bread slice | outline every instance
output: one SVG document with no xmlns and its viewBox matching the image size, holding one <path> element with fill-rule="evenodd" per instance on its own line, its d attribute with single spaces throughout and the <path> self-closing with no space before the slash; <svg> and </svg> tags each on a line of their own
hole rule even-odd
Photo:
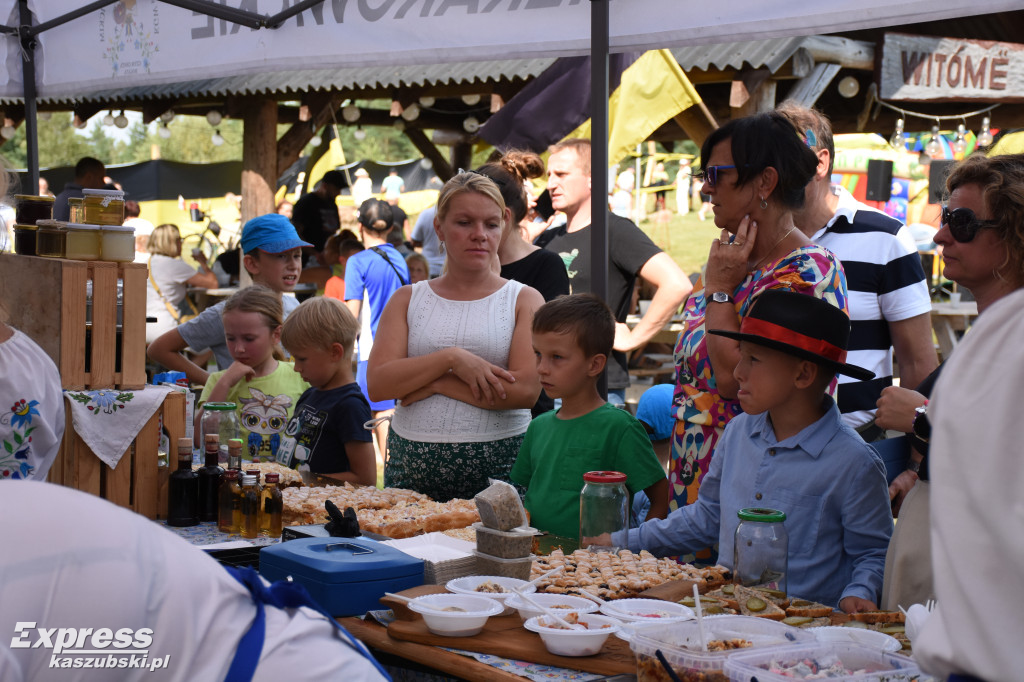
<svg viewBox="0 0 1024 682">
<path fill-rule="evenodd" d="M 786 618 L 786 612 L 767 598 L 764 593 L 738 585 L 734 585 L 734 596 L 742 615 L 753 616 L 780 621 Z"/>
<path fill-rule="evenodd" d="M 707 595 L 701 595 L 701 606 L 703 615 L 733 615 L 738 614 L 738 605 L 732 600 L 727 601 Z M 682 599 L 676 602 L 692 609 L 696 610 L 696 603 L 693 597 L 689 596 Z"/>
<path fill-rule="evenodd" d="M 905 617 L 903 613 L 898 611 L 866 611 L 864 612 L 849 614 L 851 620 L 869 624 L 896 623 L 905 623 Z"/>
<path fill-rule="evenodd" d="M 787 625 L 802 628 L 823 627 L 832 625 L 830 618 L 824 617 L 787 616 L 782 622 Z"/>
<path fill-rule="evenodd" d="M 785 593 L 779 590 L 762 587 L 755 587 L 754 590 L 784 610 L 790 605 L 791 601 Z"/>
<path fill-rule="evenodd" d="M 815 602 L 799 599 L 793 599 L 785 610 L 787 616 L 796 617 L 808 617 L 812 618 L 827 617 L 831 615 L 833 611 L 832 607 Z"/>
</svg>

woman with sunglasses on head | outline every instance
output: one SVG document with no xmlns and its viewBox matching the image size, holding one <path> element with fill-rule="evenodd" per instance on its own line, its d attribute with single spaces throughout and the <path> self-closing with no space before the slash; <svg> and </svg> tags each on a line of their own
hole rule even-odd
<svg viewBox="0 0 1024 682">
<path fill-rule="evenodd" d="M 700 481 L 708 470 L 713 451 L 728 421 L 740 411 L 733 371 L 739 360 L 738 343 L 725 337 L 705 335 L 705 328 L 737 330 L 755 296 L 765 289 L 786 289 L 822 298 L 846 311 L 846 282 L 839 263 L 829 251 L 810 243 L 793 222 L 792 211 L 803 204 L 805 187 L 814 174 L 818 162 L 805 137 L 785 117 L 773 112 L 731 121 L 708 136 L 701 150 L 701 191 L 710 197 L 715 222 L 722 230 L 720 238 L 712 242 L 706 266 L 683 310 L 683 328 L 674 350 L 677 374 L 673 404 L 677 419 L 672 439 L 672 458 L 669 478 L 672 490 L 671 509 L 695 502 Z"/>
<path fill-rule="evenodd" d="M 948 202 L 942 209 L 939 231 L 934 238 L 941 251 L 944 265 L 943 276 L 968 289 L 976 300 L 979 315 L 1000 299 L 1024 286 L 1024 155 L 1008 155 L 989 158 L 977 154 L 965 160 L 951 171 L 946 183 Z M 890 486 L 894 512 L 901 519 L 890 545 L 882 596 L 883 608 L 905 607 L 934 597 L 931 568 L 928 502 L 928 450 L 931 427 L 928 417 L 929 397 L 943 366 L 941 365 L 915 389 L 895 386 L 885 388 L 878 402 L 877 423 L 884 428 L 909 433 L 912 449 L 906 471 L 899 474 Z"/>
</svg>

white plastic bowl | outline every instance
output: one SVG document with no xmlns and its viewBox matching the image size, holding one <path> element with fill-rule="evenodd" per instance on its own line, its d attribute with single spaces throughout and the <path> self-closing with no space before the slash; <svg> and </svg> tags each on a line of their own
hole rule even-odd
<svg viewBox="0 0 1024 682">
<path fill-rule="evenodd" d="M 539 634 L 547 650 L 552 654 L 571 657 L 591 656 L 599 653 L 608 637 L 619 630 L 619 624 L 616 620 L 595 614 L 579 615 L 579 623 L 588 625 L 589 629 L 575 630 L 560 629 L 560 627 L 546 627 L 547 622 L 558 624 L 547 616 L 532 617 L 523 624 L 525 629 Z"/>
<path fill-rule="evenodd" d="M 826 643 L 840 642 L 845 643 L 854 643 L 869 646 L 885 652 L 898 652 L 902 650 L 902 645 L 899 640 L 887 634 L 867 629 L 837 626 L 809 627 L 807 631 L 813 633 L 819 642 Z"/>
<path fill-rule="evenodd" d="M 696 617 L 694 611 L 684 605 L 657 599 L 631 598 L 633 599 L 621 599 L 608 602 L 600 608 L 602 614 L 628 622 L 658 622 L 663 623 L 690 620 Z"/>
<path fill-rule="evenodd" d="M 421 614 L 429 631 L 435 635 L 454 637 L 466 637 L 478 634 L 486 623 L 489 617 L 501 613 L 503 605 L 496 601 L 475 596 L 452 594 L 435 594 L 418 597 L 409 602 L 410 610 Z M 450 607 L 459 608 L 464 611 L 445 611 L 439 610 Z"/>
<path fill-rule="evenodd" d="M 568 595 L 537 593 L 530 594 L 530 598 L 536 603 L 560 614 L 574 612 L 582 614 L 597 612 L 598 606 L 595 602 L 584 598 Z M 517 595 L 506 602 L 506 606 L 517 610 L 524 621 L 536 616 L 542 615 L 544 613 Z M 566 606 L 570 608 L 555 608 L 559 606 Z"/>
<path fill-rule="evenodd" d="M 515 595 L 513 588 L 519 588 L 528 593 L 536 592 L 536 586 L 526 581 L 513 578 L 497 576 L 467 576 L 450 580 L 446 585 L 446 589 L 453 593 L 487 598 L 498 601 L 505 607 L 501 615 L 510 615 L 516 612 L 505 603 Z M 488 581 L 500 585 L 508 591 L 502 593 L 489 593 L 476 591 L 477 586 Z"/>
</svg>

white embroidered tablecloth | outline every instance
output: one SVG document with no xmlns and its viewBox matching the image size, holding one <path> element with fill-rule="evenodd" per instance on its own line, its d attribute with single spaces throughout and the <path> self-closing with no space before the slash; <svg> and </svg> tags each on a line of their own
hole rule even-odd
<svg viewBox="0 0 1024 682">
<path fill-rule="evenodd" d="M 82 391 L 65 391 L 66 402 L 72 413 L 74 430 L 97 456 L 112 468 L 116 467 L 120 459 L 142 428 L 162 404 L 166 395 L 175 389 L 165 386 L 147 386 L 143 389 L 133 391 L 113 389 L 102 389 Z"/>
</svg>

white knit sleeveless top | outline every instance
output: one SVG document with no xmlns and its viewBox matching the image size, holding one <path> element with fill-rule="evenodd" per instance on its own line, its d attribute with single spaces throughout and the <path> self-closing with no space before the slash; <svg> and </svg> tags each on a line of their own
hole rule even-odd
<svg viewBox="0 0 1024 682">
<path fill-rule="evenodd" d="M 426 281 L 413 284 L 407 317 L 409 329 L 408 357 L 426 355 L 448 347 L 457 347 L 467 350 L 493 364 L 507 369 L 511 342 L 516 321 L 515 310 L 518 295 L 524 285 L 510 280 L 498 290 L 485 298 L 469 301 L 449 300 L 436 295 Z M 428 442 L 478 442 L 498 440 L 525 433 L 531 418 L 529 409 L 487 410 L 441 395 L 435 395 L 408 406 L 397 406 L 391 426 L 399 436 L 409 440 Z"/>
</svg>

